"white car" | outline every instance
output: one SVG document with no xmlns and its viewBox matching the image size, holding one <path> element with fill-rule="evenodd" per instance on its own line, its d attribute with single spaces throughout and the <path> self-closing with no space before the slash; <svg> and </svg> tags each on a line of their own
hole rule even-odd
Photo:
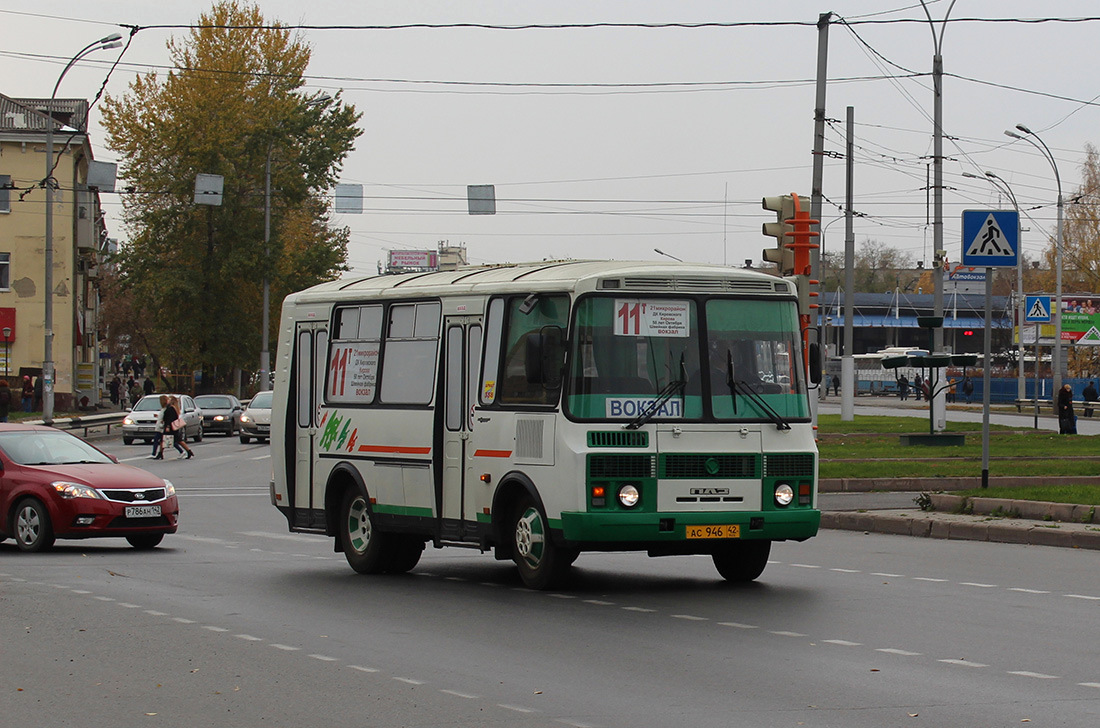
<svg viewBox="0 0 1100 728">
<path fill-rule="evenodd" d="M 152 442 L 158 430 L 156 423 L 161 410 L 159 399 L 162 395 L 152 394 L 142 397 L 123 420 L 123 443 L 128 445 L 139 439 L 146 443 Z M 175 397 L 179 400 L 182 411 L 181 415 L 185 421 L 184 439 L 190 437 L 196 442 L 200 442 L 204 436 L 202 411 L 191 396 L 183 394 L 169 394 L 168 397 Z"/>
<path fill-rule="evenodd" d="M 240 441 L 244 444 L 249 443 L 251 438 L 255 438 L 259 441 L 268 442 L 270 438 L 271 409 L 273 398 L 273 392 L 269 390 L 256 393 L 249 402 L 240 420 Z"/>
</svg>

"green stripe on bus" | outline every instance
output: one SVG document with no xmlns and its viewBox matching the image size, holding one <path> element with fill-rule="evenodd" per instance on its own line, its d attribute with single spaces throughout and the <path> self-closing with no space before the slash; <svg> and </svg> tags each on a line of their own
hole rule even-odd
<svg viewBox="0 0 1100 728">
<path fill-rule="evenodd" d="M 405 516 L 410 516 L 432 518 L 434 514 L 431 508 L 417 507 L 397 505 L 379 504 L 372 504 L 373 511 L 381 514 Z"/>
</svg>

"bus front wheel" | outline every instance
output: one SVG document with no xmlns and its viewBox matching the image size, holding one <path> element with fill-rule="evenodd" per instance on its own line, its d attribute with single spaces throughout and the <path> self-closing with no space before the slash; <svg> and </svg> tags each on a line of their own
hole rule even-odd
<svg viewBox="0 0 1100 728">
<path fill-rule="evenodd" d="M 563 580 L 576 557 L 573 551 L 556 546 L 552 541 L 546 517 L 532 498 L 528 496 L 521 501 L 516 510 L 512 523 L 513 545 L 513 557 L 522 580 L 529 588 L 541 590 L 552 587 Z"/>
<path fill-rule="evenodd" d="M 731 582 L 747 582 L 755 580 L 765 569 L 770 553 L 771 541 L 763 540 L 735 542 L 714 553 L 712 557 L 715 567 L 723 578 Z"/>
<path fill-rule="evenodd" d="M 345 493 L 340 510 L 340 524 L 338 535 L 342 549 L 349 564 L 356 572 L 363 574 L 375 574 L 383 572 L 387 564 L 386 553 L 386 545 L 387 535 L 375 528 L 371 519 L 365 496 L 357 490 L 349 490 Z"/>
</svg>

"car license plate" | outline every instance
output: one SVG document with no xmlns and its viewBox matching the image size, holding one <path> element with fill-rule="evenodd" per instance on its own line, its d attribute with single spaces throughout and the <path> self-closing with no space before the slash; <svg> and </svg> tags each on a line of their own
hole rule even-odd
<svg viewBox="0 0 1100 728">
<path fill-rule="evenodd" d="M 159 517 L 162 515 L 161 510 L 161 506 L 157 505 L 148 505 L 146 506 L 129 506 L 125 508 L 125 516 L 128 518 L 146 518 Z"/>
<path fill-rule="evenodd" d="M 686 539 L 708 539 L 739 538 L 740 532 L 738 523 L 730 525 L 692 525 L 686 526 Z"/>
</svg>

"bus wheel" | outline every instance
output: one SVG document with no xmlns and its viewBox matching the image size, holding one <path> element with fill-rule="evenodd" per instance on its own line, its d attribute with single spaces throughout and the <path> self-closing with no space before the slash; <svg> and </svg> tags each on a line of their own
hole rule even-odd
<svg viewBox="0 0 1100 728">
<path fill-rule="evenodd" d="M 765 570 L 770 552 L 771 541 L 763 540 L 753 540 L 733 543 L 714 553 L 712 558 L 716 568 L 723 578 L 732 582 L 746 582 L 755 580 Z"/>
<path fill-rule="evenodd" d="M 563 580 L 575 558 L 571 550 L 566 550 L 558 547 L 552 542 L 546 518 L 532 498 L 525 496 L 516 510 L 512 526 L 514 560 L 522 580 L 529 588 L 542 590 L 553 586 Z"/>
<path fill-rule="evenodd" d="M 401 574 L 409 571 L 416 566 L 424 549 L 424 542 L 414 537 L 405 535 L 391 536 L 390 551 L 384 571 L 390 574 Z"/>
<path fill-rule="evenodd" d="M 376 574 L 385 571 L 387 535 L 376 529 L 371 521 L 366 499 L 359 490 L 351 489 L 346 492 L 341 505 L 338 537 L 348 563 L 357 572 L 363 574 Z"/>
</svg>

